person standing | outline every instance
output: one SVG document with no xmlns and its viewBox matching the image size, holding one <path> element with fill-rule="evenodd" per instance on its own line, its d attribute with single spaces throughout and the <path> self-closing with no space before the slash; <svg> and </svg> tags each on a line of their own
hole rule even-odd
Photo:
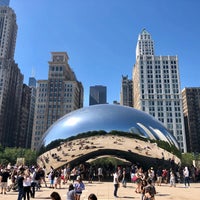
<svg viewBox="0 0 200 200">
<path fill-rule="evenodd" d="M 98 170 L 98 181 L 101 182 L 102 180 L 103 175 L 103 171 L 101 167 L 99 167 Z"/>
<path fill-rule="evenodd" d="M 189 173 L 188 167 L 186 166 L 183 171 L 184 179 L 184 183 L 186 188 L 188 186 L 189 187 L 190 186 Z"/>
<path fill-rule="evenodd" d="M 0 180 L 1 188 L 1 194 L 4 194 L 2 193 L 6 194 L 7 187 L 8 185 L 7 186 L 8 182 L 8 178 L 10 177 L 10 172 L 9 174 L 8 169 L 4 168 L 6 169 L 3 169 L 2 173 L 0 174 L 1 180 L 0 178 L 1 182 Z"/>
<path fill-rule="evenodd" d="M 94 170 L 92 166 L 90 166 L 88 172 L 88 183 L 92 183 L 93 180 Z"/>
<path fill-rule="evenodd" d="M 28 200 L 30 200 L 31 190 L 31 186 L 32 178 L 31 178 L 29 170 L 27 169 L 24 174 L 25 174 L 23 182 L 24 194 L 24 200 L 26 200 L 26 196 Z"/>
<path fill-rule="evenodd" d="M 73 187 L 74 185 L 75 195 L 76 193 L 76 198 L 74 199 L 79 200 L 80 200 L 80 197 L 82 193 L 82 190 L 86 189 L 85 188 L 85 186 L 83 182 L 82 183 L 82 178 L 79 176 L 78 175 L 76 180 L 78 180 L 74 183 Z"/>
<path fill-rule="evenodd" d="M 95 194 L 91 193 L 88 197 L 88 200 L 97 200 L 97 196 Z"/>
<path fill-rule="evenodd" d="M 135 175 L 136 175 L 137 178 L 136 183 L 136 187 L 135 192 L 137 193 L 141 193 L 141 188 L 142 180 L 146 179 L 145 178 L 145 173 L 144 175 L 143 170 L 141 166 L 137 171 Z"/>
<path fill-rule="evenodd" d="M 51 200 L 61 200 L 61 197 L 59 193 L 57 192 L 52 192 L 50 196 Z"/>
<path fill-rule="evenodd" d="M 159 186 L 161 186 L 162 180 L 162 172 L 161 167 L 158 167 L 157 172 L 156 170 L 157 184 Z"/>
<path fill-rule="evenodd" d="M 170 187 L 174 186 L 175 188 L 176 186 L 175 174 L 173 170 L 171 168 L 170 173 Z"/>
<path fill-rule="evenodd" d="M 22 199 L 24 195 L 23 181 L 24 179 L 24 172 L 23 171 L 19 171 L 18 173 L 17 180 L 18 193 L 18 197 L 17 200 L 22 200 Z"/>
<path fill-rule="evenodd" d="M 152 180 L 150 179 L 148 180 L 147 181 L 147 185 L 148 186 L 144 187 L 145 192 L 144 197 L 145 200 L 155 200 L 156 190 L 155 186 L 152 184 Z"/>
<path fill-rule="evenodd" d="M 126 188 L 127 180 L 127 173 L 126 168 L 123 168 L 122 175 L 122 179 L 121 183 L 122 181 L 122 186 Z"/>
<path fill-rule="evenodd" d="M 67 200 L 75 200 L 76 195 L 75 192 L 73 184 L 70 184 L 69 187 L 69 189 L 67 193 Z"/>
<path fill-rule="evenodd" d="M 118 169 L 116 169 L 114 174 L 113 177 L 114 191 L 114 197 L 118 197 L 117 194 L 119 186 L 119 182 L 118 177 L 119 179 L 118 173 Z"/>
<path fill-rule="evenodd" d="M 54 184 L 54 188 L 57 189 L 59 185 L 59 189 L 61 189 L 61 169 L 59 169 L 55 171 L 55 175 Z"/>
</svg>

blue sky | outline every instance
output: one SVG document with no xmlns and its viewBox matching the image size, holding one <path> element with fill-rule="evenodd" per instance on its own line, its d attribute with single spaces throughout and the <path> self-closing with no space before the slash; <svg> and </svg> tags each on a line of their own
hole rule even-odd
<svg viewBox="0 0 200 200">
<path fill-rule="evenodd" d="M 48 79 L 48 63 L 51 59 L 50 52 L 59 51 L 64 51 L 68 53 L 70 66 L 74 71 L 79 81 L 81 81 L 84 87 L 84 105 L 88 107 L 89 97 L 89 87 L 95 85 L 102 85 L 107 86 L 107 100 L 109 104 L 115 100 L 119 101 L 120 95 L 121 79 L 122 75 L 128 75 L 131 79 L 133 66 L 135 62 L 135 51 L 138 35 L 144 27 L 151 34 L 155 44 L 155 55 L 178 55 L 181 85 L 181 90 L 185 87 L 200 87 L 200 23 L 199 25 L 200 14 L 199 10 L 200 6 L 200 0 L 10 0 L 10 5 L 14 10 L 17 16 L 18 31 L 15 54 L 15 60 L 24 75 L 24 82 L 28 84 L 28 79 L 32 74 L 34 68 L 36 79 Z"/>
</svg>

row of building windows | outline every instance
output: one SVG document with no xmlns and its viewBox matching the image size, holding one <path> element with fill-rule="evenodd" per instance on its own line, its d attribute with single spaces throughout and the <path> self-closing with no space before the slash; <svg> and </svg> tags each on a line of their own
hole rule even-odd
<svg viewBox="0 0 200 200">
<path fill-rule="evenodd" d="M 51 71 L 63 71 L 63 66 L 51 66 Z"/>
<path fill-rule="evenodd" d="M 153 63 L 157 64 L 155 65 L 161 67 L 159 66 L 161 63 L 164 64 L 167 69 L 169 65 L 168 66 L 169 62 L 171 65 L 171 67 L 172 65 L 175 70 L 176 68 L 176 62 L 177 64 L 176 60 L 167 61 L 169 60 L 164 60 L 161 62 L 160 60 L 156 60 L 152 61 L 153 60 L 147 60 L 146 63 L 152 65 Z M 140 58 L 140 63 L 141 65 L 145 63 L 145 61 L 142 61 L 144 60 Z M 152 57 L 149 58 L 152 59 Z"/>
<path fill-rule="evenodd" d="M 64 86 L 64 87 L 68 89 L 71 88 L 72 88 L 72 84 L 63 84 L 63 82 L 61 81 L 57 83 L 58 82 L 55 82 L 51 81 L 50 85 L 51 89 L 53 87 L 57 88 L 56 87 L 60 88 Z"/>
</svg>

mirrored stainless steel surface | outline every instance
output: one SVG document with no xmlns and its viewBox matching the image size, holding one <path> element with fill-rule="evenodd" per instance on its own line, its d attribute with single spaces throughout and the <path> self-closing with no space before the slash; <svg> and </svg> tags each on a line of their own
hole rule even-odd
<svg viewBox="0 0 200 200">
<path fill-rule="evenodd" d="M 137 110 L 133 108 L 119 105 L 101 104 L 82 108 L 65 115 L 57 121 L 47 130 L 42 139 L 39 147 L 43 146 L 45 147 L 53 141 L 59 139 L 66 139 L 72 136 L 76 136 L 77 134 L 84 133 L 90 131 L 96 131 L 103 130 L 107 132 L 114 130 L 127 132 L 134 133 L 146 138 L 158 140 L 163 140 L 168 142 L 174 145 L 178 148 L 178 144 L 176 140 L 164 126 L 163 124 L 150 115 L 144 112 Z"/>
</svg>

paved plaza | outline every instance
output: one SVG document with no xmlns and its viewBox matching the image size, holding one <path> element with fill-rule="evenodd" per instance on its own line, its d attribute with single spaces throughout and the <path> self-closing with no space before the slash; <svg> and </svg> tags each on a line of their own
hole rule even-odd
<svg viewBox="0 0 200 200">
<path fill-rule="evenodd" d="M 156 186 L 157 194 L 155 199 L 158 200 L 199 200 L 200 198 L 200 183 L 191 183 L 191 187 L 187 188 L 185 188 L 183 184 L 177 184 L 176 188 L 172 187 L 169 187 L 169 185 L 164 184 L 161 186 Z M 85 180 L 84 184 L 85 183 L 86 188 L 83 192 L 81 198 L 81 200 L 87 200 L 87 198 L 90 193 L 94 193 L 98 196 L 98 200 L 106 200 L 115 199 L 113 195 L 113 191 L 114 187 L 112 182 L 99 182 L 87 183 Z M 122 200 L 126 200 L 130 199 L 141 200 L 141 194 L 134 193 L 135 189 L 135 184 L 133 183 L 128 183 L 126 188 L 122 187 L 120 187 L 118 191 L 118 196 L 120 196 L 116 199 Z M 62 189 L 53 189 L 42 187 L 41 190 L 36 192 L 35 200 L 36 199 L 50 199 L 50 195 L 53 191 L 57 191 L 61 196 L 62 200 L 66 200 L 66 194 L 68 190 L 69 182 L 68 184 L 62 185 Z M 17 200 L 17 194 L 19 193 L 11 191 L 6 194 L 7 195 L 2 194 L 0 195 L 0 199 L 5 200 Z"/>
</svg>

